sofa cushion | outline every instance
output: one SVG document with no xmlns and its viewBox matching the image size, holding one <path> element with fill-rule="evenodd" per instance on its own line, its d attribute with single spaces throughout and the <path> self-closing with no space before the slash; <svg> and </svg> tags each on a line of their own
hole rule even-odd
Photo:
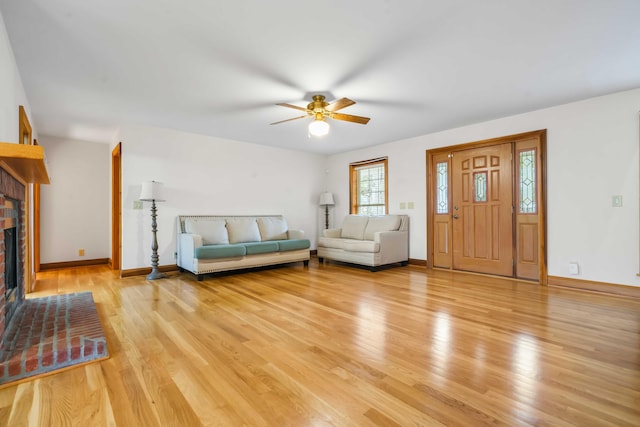
<svg viewBox="0 0 640 427">
<path fill-rule="evenodd" d="M 226 222 L 222 219 L 189 218 L 188 218 L 184 222 L 185 226 L 185 230 L 187 233 L 200 235 L 202 237 L 204 245 L 220 245 L 229 243 L 229 239 L 226 227 L 225 226 Z"/>
<path fill-rule="evenodd" d="M 369 217 L 365 216 L 355 215 L 349 215 L 345 217 L 342 225 L 341 236 L 343 238 L 362 240 L 364 237 L 364 231 L 368 221 Z"/>
<path fill-rule="evenodd" d="M 344 249 L 344 244 L 346 240 L 339 238 L 324 237 L 320 237 L 318 240 L 318 246 L 321 247 Z"/>
<path fill-rule="evenodd" d="M 351 252 L 359 252 L 376 253 L 380 251 L 380 243 L 368 240 L 360 240 L 362 241 L 354 240 L 344 240 L 344 250 Z"/>
<path fill-rule="evenodd" d="M 293 240 L 282 240 L 277 242 L 281 252 L 297 250 L 310 248 L 310 240 L 306 239 L 297 239 Z"/>
<path fill-rule="evenodd" d="M 386 215 L 380 216 L 370 217 L 365 229 L 364 234 L 364 240 L 374 240 L 374 235 L 376 232 L 391 231 L 398 230 L 401 221 L 399 215 Z"/>
<path fill-rule="evenodd" d="M 222 258 L 241 257 L 246 255 L 246 249 L 244 245 L 225 244 L 227 245 L 212 245 L 202 246 L 195 249 L 195 258 L 200 259 L 213 259 Z"/>
<path fill-rule="evenodd" d="M 270 217 L 257 217 L 257 222 L 261 238 L 262 241 L 279 240 L 287 239 L 288 235 L 287 234 L 288 229 L 286 221 L 282 218 Z"/>
<path fill-rule="evenodd" d="M 270 253 L 274 252 L 278 252 L 279 247 L 277 242 L 252 242 L 248 243 L 243 243 L 246 248 L 246 255 L 259 254 Z"/>
<path fill-rule="evenodd" d="M 257 242 L 261 241 L 260 235 L 257 223 L 255 217 L 250 219 L 233 219 L 227 220 L 226 225 L 229 236 L 229 243 L 234 244 L 234 243 Z"/>
</svg>

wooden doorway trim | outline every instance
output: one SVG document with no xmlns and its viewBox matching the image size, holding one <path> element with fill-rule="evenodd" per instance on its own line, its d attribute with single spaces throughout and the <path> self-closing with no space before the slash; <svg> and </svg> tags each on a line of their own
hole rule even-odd
<svg viewBox="0 0 640 427">
<path fill-rule="evenodd" d="M 531 139 L 536 139 L 539 143 L 539 150 L 537 150 L 536 158 L 539 166 L 539 184 L 537 194 L 539 205 L 539 223 L 537 247 L 539 256 L 539 283 L 547 285 L 546 232 L 546 129 L 495 138 L 435 149 L 426 151 L 427 225 L 427 268 L 434 268 L 434 261 L 436 234 L 444 235 L 449 230 L 448 238 L 451 238 L 451 227 L 445 222 L 440 222 L 436 231 L 436 218 L 443 215 L 436 215 L 436 195 L 433 190 L 436 184 L 436 176 L 435 163 L 444 161 L 448 158 L 448 170 L 451 171 L 451 159 L 447 156 L 452 152 L 496 145 Z M 449 200 L 451 200 L 451 189 L 449 185 Z M 515 242 L 514 238 L 514 256 L 516 253 Z M 453 269 L 451 261 L 448 268 Z M 514 182 L 514 192 L 517 186 Z M 514 179 L 518 174 L 513 174 Z M 451 250 L 449 250 L 449 256 L 451 256 Z M 442 257 L 442 253 L 437 256 Z"/>
<path fill-rule="evenodd" d="M 41 206 L 40 195 L 40 184 L 36 183 L 33 184 L 34 214 L 33 226 L 34 228 L 33 232 L 34 236 L 34 247 L 33 251 L 34 255 L 34 267 L 35 273 L 40 272 L 40 249 L 41 219 L 40 210 Z M 37 139 L 33 139 L 33 145 L 38 145 Z"/>
<path fill-rule="evenodd" d="M 33 213 L 33 193 L 31 184 L 25 183 L 25 198 L 24 202 L 25 220 L 25 239 L 24 274 L 25 285 L 24 287 L 25 293 L 30 293 L 35 289 L 36 271 L 36 267 L 34 261 L 35 256 L 33 250 L 35 244 L 33 231 L 31 222 Z M 19 104 L 19 135 L 18 144 L 32 145 L 34 143 L 32 129 L 25 108 Z"/>
<path fill-rule="evenodd" d="M 121 147 L 122 143 L 120 141 L 112 151 L 112 181 L 111 185 L 112 203 L 112 247 L 111 266 L 113 270 L 121 270 L 121 219 L 122 207 L 121 188 L 122 184 L 121 165 Z"/>
</svg>

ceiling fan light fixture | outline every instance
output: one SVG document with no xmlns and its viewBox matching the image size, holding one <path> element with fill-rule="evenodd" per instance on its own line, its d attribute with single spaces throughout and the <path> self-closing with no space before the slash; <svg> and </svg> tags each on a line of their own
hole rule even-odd
<svg viewBox="0 0 640 427">
<path fill-rule="evenodd" d="M 318 137 L 323 136 L 328 134 L 330 127 L 328 123 L 322 118 L 317 118 L 311 122 L 309 124 L 308 128 L 309 134 Z"/>
</svg>

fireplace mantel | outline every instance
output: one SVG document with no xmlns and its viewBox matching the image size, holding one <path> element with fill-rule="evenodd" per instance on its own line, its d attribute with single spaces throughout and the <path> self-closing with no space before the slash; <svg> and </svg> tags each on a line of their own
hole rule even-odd
<svg viewBox="0 0 640 427">
<path fill-rule="evenodd" d="M 0 167 L 3 168 L 24 184 L 34 183 L 39 184 L 49 184 L 50 182 L 44 161 L 44 148 L 40 146 L 0 142 Z"/>
</svg>

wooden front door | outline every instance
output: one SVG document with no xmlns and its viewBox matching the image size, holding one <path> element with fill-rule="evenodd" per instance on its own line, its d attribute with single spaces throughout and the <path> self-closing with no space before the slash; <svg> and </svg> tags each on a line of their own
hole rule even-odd
<svg viewBox="0 0 640 427">
<path fill-rule="evenodd" d="M 513 212 L 512 143 L 506 143 L 498 145 L 452 152 L 452 213 L 453 269 L 509 276 L 514 276 L 513 237 Z"/>
</svg>

